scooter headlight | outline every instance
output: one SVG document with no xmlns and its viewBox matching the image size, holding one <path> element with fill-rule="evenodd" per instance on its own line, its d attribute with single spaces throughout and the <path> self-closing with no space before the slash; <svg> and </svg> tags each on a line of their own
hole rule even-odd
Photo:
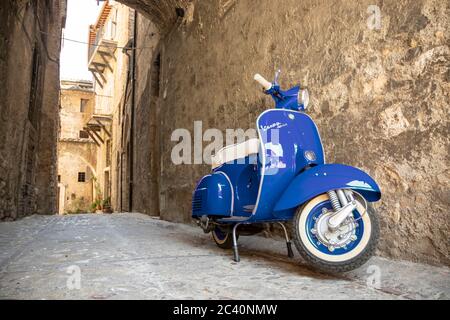
<svg viewBox="0 0 450 320">
<path fill-rule="evenodd" d="M 307 89 L 305 88 L 299 90 L 297 99 L 298 103 L 300 109 L 306 110 L 308 106 L 309 102 L 309 93 Z"/>
</svg>

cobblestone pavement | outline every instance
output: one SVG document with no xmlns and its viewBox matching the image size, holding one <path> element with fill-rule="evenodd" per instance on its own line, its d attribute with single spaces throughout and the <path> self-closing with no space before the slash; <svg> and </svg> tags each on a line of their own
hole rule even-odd
<svg viewBox="0 0 450 320">
<path fill-rule="evenodd" d="M 338 276 L 325 275 L 308 269 L 298 256 L 291 260 L 286 257 L 284 242 L 256 236 L 240 238 L 241 260 L 239 264 L 232 261 L 231 252 L 218 249 L 209 236 L 196 227 L 162 221 L 141 214 L 129 213 L 106 215 L 32 216 L 18 221 L 0 223 L 0 299 L 226 299 L 450 299 L 450 268 L 442 268 L 401 261 L 393 261 L 376 257 L 358 270 Z M 371 280 L 378 272 L 380 276 L 379 288 L 374 288 L 366 283 L 375 283 Z M 81 276 L 78 290 L 75 276 L 79 269 Z"/>
</svg>

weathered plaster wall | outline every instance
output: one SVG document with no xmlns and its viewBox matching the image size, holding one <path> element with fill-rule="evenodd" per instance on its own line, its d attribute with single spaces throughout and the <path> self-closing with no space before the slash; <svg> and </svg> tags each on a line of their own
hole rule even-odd
<svg viewBox="0 0 450 320">
<path fill-rule="evenodd" d="M 258 114 L 272 105 L 272 101 L 262 93 L 251 77 L 258 71 L 270 79 L 276 67 L 282 69 L 281 85 L 287 87 L 299 82 L 310 87 L 312 103 L 309 113 L 317 122 L 325 146 L 327 161 L 345 163 L 362 168 L 376 178 L 383 191 L 383 200 L 375 205 L 382 219 L 382 238 L 380 249 L 381 255 L 435 263 L 450 264 L 449 249 L 449 121 L 449 84 L 450 76 L 449 21 L 450 11 L 448 2 L 428 0 L 416 1 L 390 1 L 376 2 L 381 9 L 382 23 L 380 30 L 370 30 L 367 25 L 367 9 L 374 1 L 304 1 L 290 0 L 276 1 L 262 1 L 194 1 L 182 24 L 167 34 L 162 43 L 162 84 L 160 102 L 160 139 L 153 144 L 162 151 L 160 175 L 161 215 L 164 219 L 189 222 L 191 193 L 197 180 L 210 169 L 205 165 L 173 165 L 170 158 L 171 150 L 175 143 L 170 142 L 171 132 L 178 128 L 193 129 L 194 120 L 203 120 L 203 128 L 251 128 Z"/>
<path fill-rule="evenodd" d="M 80 139 L 79 133 L 86 125 L 86 124 L 94 112 L 95 102 L 95 96 L 93 90 L 61 89 L 61 99 L 60 122 L 61 127 L 60 134 L 60 139 L 64 140 L 67 139 Z M 81 99 L 87 100 L 88 102 L 83 113 L 81 111 Z"/>
<path fill-rule="evenodd" d="M 433 0 L 369 1 L 284 0 L 280 1 L 224 0 L 199 1 L 171 3 L 160 10 L 174 10 L 177 5 L 186 9 L 183 21 L 170 28 L 163 22 L 159 26 L 163 39 L 157 49 L 140 60 L 137 95 L 147 109 L 152 105 L 150 75 L 156 50 L 161 53 L 161 75 L 158 108 L 140 110 L 143 120 L 136 122 L 136 138 L 142 148 L 134 166 L 140 166 L 140 177 L 147 183 L 135 184 L 134 195 L 152 202 L 156 198 L 147 180 L 152 171 L 151 153 L 161 152 L 160 165 L 152 179 L 158 179 L 159 206 L 144 201 L 140 204 L 167 220 L 189 222 L 191 194 L 197 180 L 210 171 L 207 165 L 173 165 L 170 156 L 174 143 L 169 140 L 174 129 L 183 128 L 193 131 L 193 121 L 203 120 L 203 128 L 252 128 L 258 113 L 274 105 L 269 97 L 262 95 L 260 88 L 251 78 L 258 71 L 270 79 L 277 68 L 283 69 L 281 83 L 285 88 L 299 82 L 311 88 L 312 104 L 309 113 L 317 122 L 325 146 L 327 161 L 345 163 L 364 169 L 377 179 L 383 191 L 383 200 L 375 205 L 382 219 L 382 236 L 379 253 L 388 256 L 432 263 L 450 264 L 449 248 L 449 137 L 449 24 L 450 10 L 448 2 Z M 151 0 L 124 0 L 120 2 L 132 5 L 158 25 L 158 11 Z M 367 24 L 369 4 L 381 8 L 381 29 L 371 30 Z M 157 126 L 158 136 L 151 135 L 146 119 Z M 139 23 L 141 29 L 151 30 L 142 17 Z M 148 39 L 137 46 L 153 45 L 153 39 Z"/>
<path fill-rule="evenodd" d="M 61 130 L 58 145 L 58 174 L 60 177 L 59 192 L 65 194 L 60 196 L 60 212 L 89 212 L 93 201 L 94 183 L 92 178 L 96 177 L 97 155 L 97 147 L 91 138 L 88 139 L 80 138 L 80 132 L 89 120 L 94 112 L 94 107 L 95 97 L 91 83 L 71 81 L 62 81 L 60 118 Z M 78 172 L 86 172 L 86 182 L 78 182 Z M 85 99 L 88 101 L 83 112 L 80 110 L 81 99 Z M 85 86 L 86 89 L 80 88 L 79 85 Z"/>
<path fill-rule="evenodd" d="M 33 213 L 44 213 L 48 214 L 56 212 L 56 146 L 59 123 L 58 115 L 59 107 L 59 58 L 61 30 L 65 19 L 65 0 L 43 1 L 16 0 L 18 1 L 5 0 L 0 3 L 0 79 L 2 84 L 0 88 L 0 219 L 12 220 Z M 36 52 L 35 67 L 33 72 L 33 52 Z M 35 87 L 31 85 L 34 73 Z"/>
<path fill-rule="evenodd" d="M 95 175 L 93 169 L 95 165 L 95 161 L 89 161 L 89 156 L 96 153 L 95 145 L 91 144 L 72 142 L 64 142 L 59 144 L 58 155 L 58 161 L 59 171 L 58 173 L 61 177 L 60 185 L 65 186 L 59 190 L 64 193 L 64 201 L 60 202 L 61 212 L 69 213 L 78 212 L 86 213 L 91 211 L 91 205 L 93 201 L 94 183 L 92 179 Z M 78 172 L 86 172 L 86 178 L 85 182 L 78 182 Z"/>
</svg>

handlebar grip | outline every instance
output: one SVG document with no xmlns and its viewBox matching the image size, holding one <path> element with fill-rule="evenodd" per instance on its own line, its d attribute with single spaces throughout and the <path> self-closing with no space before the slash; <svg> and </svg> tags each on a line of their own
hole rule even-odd
<svg viewBox="0 0 450 320">
<path fill-rule="evenodd" d="M 259 74 L 255 74 L 254 79 L 255 80 L 263 86 L 265 90 L 269 90 L 272 86 L 272 83 L 268 81 L 263 77 Z"/>
</svg>

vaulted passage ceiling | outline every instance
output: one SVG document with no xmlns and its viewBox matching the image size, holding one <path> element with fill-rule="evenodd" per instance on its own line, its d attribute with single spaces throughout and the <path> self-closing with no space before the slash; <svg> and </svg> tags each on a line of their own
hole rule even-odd
<svg viewBox="0 0 450 320">
<path fill-rule="evenodd" d="M 184 14 L 183 11 L 192 0 L 118 0 L 118 1 L 135 9 L 142 14 L 148 17 L 154 23 L 155 23 L 163 34 L 168 31 L 171 27 L 175 23 L 179 16 Z"/>
</svg>

